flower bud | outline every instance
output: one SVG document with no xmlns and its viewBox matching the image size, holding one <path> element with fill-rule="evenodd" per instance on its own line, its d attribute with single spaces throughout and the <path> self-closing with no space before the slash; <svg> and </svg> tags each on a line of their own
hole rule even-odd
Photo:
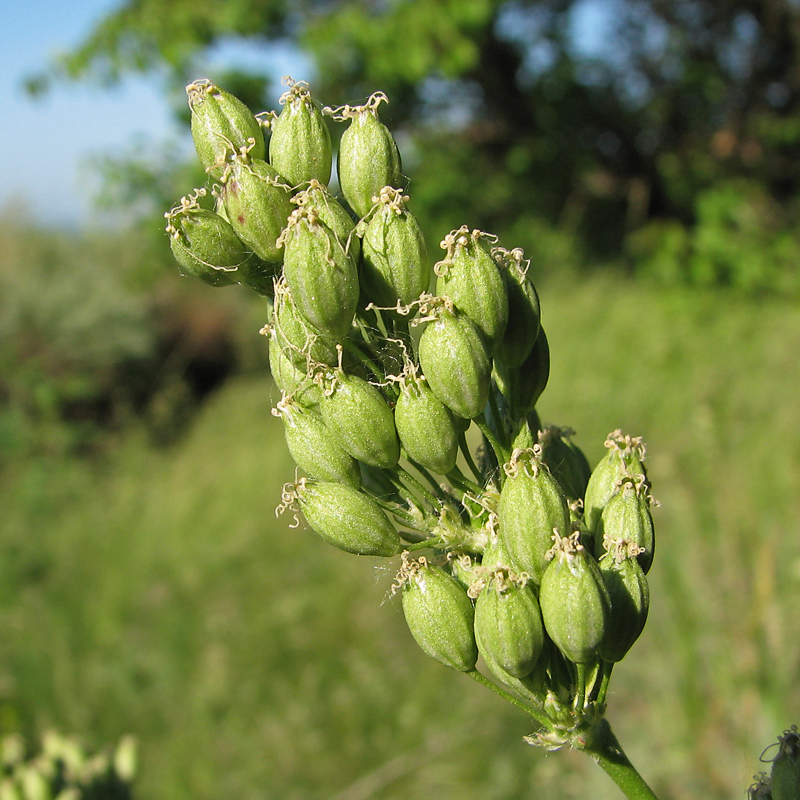
<svg viewBox="0 0 800 800">
<path fill-rule="evenodd" d="M 517 678 L 523 678 L 530 674 L 539 659 L 544 643 L 542 620 L 538 602 L 531 588 L 522 580 L 504 570 L 497 570 L 477 599 L 475 606 L 475 635 L 479 651 L 488 663 L 497 663 L 504 671 Z"/>
<path fill-rule="evenodd" d="M 521 367 L 512 368 L 496 360 L 494 374 L 498 387 L 508 402 L 512 416 L 518 418 L 524 416 L 533 410 L 549 379 L 550 361 L 549 344 L 543 328 L 541 328 L 529 355 Z"/>
<path fill-rule="evenodd" d="M 321 221 L 314 211 L 301 206 L 294 211 L 281 238 L 285 243 L 284 274 L 295 304 L 303 316 L 320 331 L 335 339 L 343 339 L 350 329 L 357 305 L 359 294 L 358 276 L 355 264 L 331 229 Z"/>
<path fill-rule="evenodd" d="M 401 190 L 386 186 L 381 189 L 377 206 L 364 225 L 362 247 L 363 258 L 362 271 L 362 291 L 365 297 L 377 306 L 390 307 L 398 304 L 407 305 L 415 300 L 429 288 L 431 273 L 425 241 L 417 220 L 405 207 L 408 197 L 403 195 Z"/>
<path fill-rule="evenodd" d="M 772 800 L 797 800 L 800 796 L 800 737 L 797 726 L 793 726 L 784 732 L 779 738 L 779 750 L 772 762 L 771 777 Z"/>
<path fill-rule="evenodd" d="M 488 243 L 492 237 L 476 229 L 470 233 L 467 225 L 447 235 L 441 245 L 446 251 L 445 259 L 435 265 L 434 269 L 438 277 L 436 288 L 437 295 L 450 298 L 456 308 L 473 322 L 483 336 L 490 356 L 497 350 L 506 328 L 508 317 L 508 300 L 505 282 L 491 253 Z"/>
<path fill-rule="evenodd" d="M 288 449 L 297 465 L 311 477 L 324 481 L 344 483 L 358 489 L 361 484 L 360 472 L 356 460 L 341 447 L 336 436 L 327 428 L 321 415 L 312 409 L 304 407 L 290 398 L 285 398 L 276 406 L 276 412 L 282 419 Z"/>
<path fill-rule="evenodd" d="M 577 531 L 568 537 L 555 536 L 555 544 L 550 553 L 551 560 L 544 573 L 540 589 L 539 600 L 546 631 L 563 655 L 570 661 L 577 664 L 586 663 L 594 659 L 603 640 L 607 627 L 610 608 L 610 599 L 597 563 L 581 545 Z"/>
<path fill-rule="evenodd" d="M 652 563 L 655 542 L 653 521 L 649 510 L 650 500 L 647 484 L 641 479 L 638 483 L 632 478 L 624 478 L 621 483 L 617 492 L 610 499 L 603 510 L 595 535 L 595 557 L 600 558 L 605 550 L 605 542 L 609 539 L 613 541 L 622 539 L 634 542 L 642 550 L 636 557 L 644 572 L 648 572 Z"/>
<path fill-rule="evenodd" d="M 631 542 L 623 540 L 617 542 L 599 559 L 599 567 L 610 598 L 610 613 L 605 634 L 599 650 L 600 655 L 605 661 L 616 662 L 622 660 L 642 632 L 647 618 L 649 607 L 649 589 L 646 577 L 636 558 L 640 548 Z"/>
<path fill-rule="evenodd" d="M 434 394 L 424 378 L 410 375 L 401 384 L 401 391 L 395 407 L 394 418 L 400 441 L 409 458 L 436 473 L 446 474 L 452 470 L 455 465 L 458 453 L 458 437 L 451 412 Z"/>
<path fill-rule="evenodd" d="M 350 124 L 341 137 L 337 162 L 339 182 L 343 194 L 352 209 L 361 217 L 367 216 L 383 186 L 401 188 L 401 163 L 400 154 L 393 136 L 378 118 L 377 110 L 381 102 L 389 102 L 384 94 L 376 93 L 371 96 L 365 105 L 353 107 L 345 106 L 332 113 L 339 120 L 350 119 Z"/>
<path fill-rule="evenodd" d="M 313 102 L 307 84 L 303 82 L 289 83 L 289 88 L 280 99 L 284 110 L 270 123 L 271 133 L 269 144 L 270 162 L 280 174 L 286 178 L 292 186 L 297 186 L 315 179 L 326 186 L 330 180 L 332 163 L 332 149 L 330 132 L 320 110 Z"/>
<path fill-rule="evenodd" d="M 343 448 L 354 457 L 366 464 L 381 468 L 392 468 L 399 461 L 400 447 L 392 412 L 380 391 L 364 379 L 337 369 L 325 381 L 326 385 L 321 399 L 321 412 L 326 425 L 335 434 Z"/>
<path fill-rule="evenodd" d="M 584 525 L 591 532 L 595 532 L 599 525 L 603 509 L 613 495 L 618 489 L 620 480 L 626 477 L 635 478 L 638 474 L 646 478 L 646 471 L 643 463 L 645 456 L 645 446 L 641 438 L 626 436 L 618 429 L 609 434 L 605 443 L 608 453 L 597 465 L 591 474 L 586 487 L 584 503 Z"/>
<path fill-rule="evenodd" d="M 473 629 L 474 615 L 473 606 L 463 586 L 454 578 L 439 567 L 430 565 L 422 558 L 416 562 L 406 562 L 399 578 L 405 581 L 402 593 L 402 606 L 407 623 L 414 638 L 424 652 L 441 663 L 455 670 L 465 672 L 474 669 L 478 653 Z"/>
<path fill-rule="evenodd" d="M 508 251 L 503 248 L 493 248 L 492 253 L 504 279 L 508 301 L 508 322 L 499 347 L 495 355 L 495 361 L 504 364 L 508 370 L 519 368 L 524 364 L 530 353 L 538 336 L 540 327 L 540 309 L 539 298 L 535 288 L 528 276 L 530 261 L 525 261 L 522 249 Z"/>
<path fill-rule="evenodd" d="M 480 333 L 469 319 L 444 304 L 434 311 L 435 317 L 426 327 L 420 338 L 418 352 L 420 365 L 430 387 L 439 400 L 458 416 L 471 419 L 481 414 L 487 402 L 490 388 L 491 367 L 488 355 Z"/>
<path fill-rule="evenodd" d="M 401 551 L 400 539 L 393 525 L 374 499 L 347 484 L 301 479 L 289 495 L 289 501 L 296 500 L 308 523 L 319 536 L 340 549 L 354 554 L 390 557 Z"/>
<path fill-rule="evenodd" d="M 292 210 L 289 190 L 281 177 L 272 166 L 263 161 L 247 156 L 235 156 L 227 166 L 222 179 L 222 195 L 228 218 L 238 237 L 264 261 L 279 264 L 283 258 L 283 249 L 278 240 Z"/>
<path fill-rule="evenodd" d="M 245 149 L 249 151 L 252 158 L 264 160 L 265 156 L 265 145 L 262 130 L 258 121 L 244 103 L 231 94 L 221 89 L 206 79 L 193 82 L 186 87 L 191 114 L 191 129 L 198 157 L 206 170 L 214 179 L 219 179 L 229 158 Z"/>
<path fill-rule="evenodd" d="M 511 560 L 511 566 L 518 572 L 526 572 L 537 587 L 540 583 L 548 562 L 546 556 L 552 545 L 554 529 L 564 536 L 570 529 L 570 519 L 566 498 L 556 480 L 541 460 L 538 447 L 531 450 L 515 450 L 509 463 L 504 466 L 506 478 L 501 491 L 498 507 L 499 533 Z"/>
</svg>

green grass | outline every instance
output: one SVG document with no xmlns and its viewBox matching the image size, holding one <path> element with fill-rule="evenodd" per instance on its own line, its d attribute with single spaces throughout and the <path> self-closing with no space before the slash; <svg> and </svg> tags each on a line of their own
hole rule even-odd
<svg viewBox="0 0 800 800">
<path fill-rule="evenodd" d="M 132 731 L 141 740 L 140 800 L 217 798 L 514 800 L 538 797 L 617 799 L 617 789 L 586 757 L 573 753 L 546 755 L 521 742 L 532 726 L 520 713 L 470 681 L 426 658 L 411 641 L 396 599 L 387 598 L 393 572 L 382 561 L 341 554 L 286 517 L 274 519 L 281 485 L 295 474 L 270 406 L 277 398 L 268 378 L 233 382 L 207 404 L 184 441 L 171 449 L 154 450 L 135 432 L 102 461 L 42 460 L 18 464 L 0 477 L 0 726 L 77 731 L 94 745 Z M 539 405 L 543 420 L 572 426 L 593 463 L 602 455 L 605 435 L 616 427 L 646 437 L 655 496 L 658 545 L 651 578 L 652 610 L 645 634 L 612 678 L 609 718 L 635 764 L 663 798 L 740 798 L 758 767 L 758 755 L 781 728 L 800 720 L 800 424 L 797 417 L 800 310 L 780 301 L 748 302 L 725 296 L 666 291 L 606 278 L 552 281 L 539 286 L 553 361 L 552 379 Z"/>
</svg>

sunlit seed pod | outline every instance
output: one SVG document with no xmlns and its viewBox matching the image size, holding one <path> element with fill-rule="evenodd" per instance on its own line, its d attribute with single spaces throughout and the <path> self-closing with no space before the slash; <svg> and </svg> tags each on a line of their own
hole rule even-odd
<svg viewBox="0 0 800 800">
<path fill-rule="evenodd" d="M 549 426 L 538 433 L 538 441 L 542 449 L 542 458 L 558 482 L 568 499 L 573 502 L 579 499 L 583 499 L 590 473 L 588 463 L 582 451 L 573 443 L 569 437 L 574 432 L 566 428 L 559 428 L 555 426 Z"/>
<path fill-rule="evenodd" d="M 200 190 L 186 197 L 165 215 L 167 219 L 167 231 L 173 255 L 181 268 L 182 273 L 196 277 L 212 286 L 230 285 L 241 281 L 248 273 L 251 266 L 261 262 L 240 240 L 229 223 L 212 211 L 201 208 L 198 201 L 206 190 Z"/>
<path fill-rule="evenodd" d="M 529 356 L 538 336 L 540 327 L 540 306 L 538 294 L 528 274 L 530 262 L 525 260 L 521 248 L 510 251 L 500 248 L 493 248 L 492 253 L 504 279 L 508 301 L 508 322 L 500 344 L 494 356 L 496 362 L 502 363 L 509 369 L 520 368 Z"/>
<path fill-rule="evenodd" d="M 274 284 L 274 301 L 272 325 L 277 339 L 284 353 L 298 368 L 304 370 L 315 364 L 334 366 L 338 363 L 339 355 L 335 340 L 319 331 L 301 314 L 294 303 L 288 285 L 283 277 Z"/>
<path fill-rule="evenodd" d="M 445 474 L 451 471 L 455 465 L 458 453 L 458 437 L 451 412 L 435 395 L 423 377 L 409 376 L 401 385 L 401 391 L 396 403 L 394 413 L 395 423 L 401 443 L 409 458 L 436 473 Z"/>
<path fill-rule="evenodd" d="M 318 407 L 322 396 L 321 388 L 314 382 L 305 369 L 299 368 L 286 356 L 273 328 L 269 336 L 269 364 L 272 377 L 277 387 L 285 394 L 290 396 L 297 402 L 307 407 Z"/>
<path fill-rule="evenodd" d="M 474 669 L 478 654 L 474 634 L 474 612 L 472 603 L 462 585 L 440 567 L 429 565 L 421 559 L 405 578 L 402 594 L 402 606 L 407 623 L 414 638 L 424 652 L 441 663 L 455 670 L 465 672 Z"/>
<path fill-rule="evenodd" d="M 341 136 L 337 161 L 339 184 L 345 199 L 359 217 L 367 216 L 383 186 L 402 188 L 402 170 L 400 154 L 392 134 L 378 118 L 378 106 L 387 99 L 381 92 L 370 97 L 365 105 L 353 107 L 346 106 L 331 113 L 339 120 L 350 119 L 350 125 Z"/>
<path fill-rule="evenodd" d="M 351 257 L 356 265 L 360 262 L 361 252 L 361 240 L 356 233 L 355 224 L 351 216 L 326 187 L 316 180 L 311 180 L 306 188 L 294 195 L 292 202 L 314 212 L 319 220 L 329 227 Z"/>
<path fill-rule="evenodd" d="M 329 182 L 332 168 L 332 149 L 330 132 L 321 111 L 313 101 L 307 85 L 303 82 L 292 83 L 279 101 L 283 104 L 282 112 L 270 123 L 269 162 L 295 187 L 315 179 L 326 186 Z"/>
<path fill-rule="evenodd" d="M 407 305 L 418 299 L 421 294 L 428 290 L 432 274 L 425 240 L 417 220 L 405 207 L 408 197 L 403 195 L 401 190 L 386 186 L 379 193 L 377 207 L 369 217 L 363 229 L 362 249 L 363 261 L 361 270 L 362 292 L 366 299 L 378 306 L 388 308 L 398 304 Z"/>
<path fill-rule="evenodd" d="M 778 752 L 773 759 L 770 778 L 772 795 L 772 800 L 797 800 L 800 796 L 800 735 L 795 724 L 789 729 L 784 731 L 783 735 L 779 736 Z"/>
<path fill-rule="evenodd" d="M 644 464 L 646 449 L 641 438 L 624 435 L 621 430 L 615 430 L 608 435 L 605 444 L 608 451 L 604 458 L 596 465 L 589 478 L 584 497 L 584 526 L 593 533 L 599 526 L 603 509 L 619 487 L 619 481 L 626 477 L 635 478 L 642 475 L 646 480 L 646 470 Z"/>
<path fill-rule="evenodd" d="M 321 411 L 326 424 L 335 435 L 343 448 L 360 461 L 379 468 L 391 468 L 397 464 L 400 454 L 400 446 L 392 412 L 380 391 L 365 380 L 337 369 L 323 381 L 324 390 L 321 401 Z"/>
<path fill-rule="evenodd" d="M 434 267 L 437 275 L 436 294 L 451 299 L 456 308 L 473 322 L 483 336 L 488 353 L 491 357 L 499 346 L 506 328 L 508 319 L 508 300 L 505 282 L 490 251 L 490 244 L 495 238 L 477 230 L 470 232 L 466 225 L 446 236 L 441 245 L 447 250 L 445 258 Z"/>
<path fill-rule="evenodd" d="M 523 678 L 530 674 L 539 659 L 544 643 L 542 620 L 538 602 L 531 588 L 504 571 L 498 571 L 481 592 L 475 603 L 475 634 L 479 652 L 488 661 L 493 660 L 506 672 L 517 678 Z"/>
<path fill-rule="evenodd" d="M 282 419 L 287 446 L 296 464 L 311 477 L 324 481 L 344 483 L 359 489 L 361 484 L 360 472 L 356 460 L 341 447 L 336 436 L 326 426 L 321 415 L 317 411 L 303 406 L 290 398 L 284 398 L 275 409 Z"/>
<path fill-rule="evenodd" d="M 309 525 L 319 536 L 340 549 L 356 554 L 389 557 L 397 554 L 401 548 L 400 539 L 393 525 L 374 499 L 347 484 L 334 482 L 301 480 L 296 487 L 298 504 Z"/>
<path fill-rule="evenodd" d="M 509 463 L 504 466 L 506 476 L 501 492 L 497 512 L 499 523 L 499 533 L 511 560 L 511 566 L 518 572 L 526 572 L 534 585 L 538 586 L 548 565 L 547 554 L 552 546 L 554 529 L 564 536 L 570 529 L 570 516 L 566 498 L 558 483 L 541 460 L 537 448 L 529 450 L 515 450 Z"/>
<path fill-rule="evenodd" d="M 637 481 L 632 478 L 624 478 L 620 484 L 617 492 L 611 497 L 603 510 L 600 522 L 594 534 L 595 550 L 595 557 L 599 559 L 605 551 L 605 540 L 630 540 L 642 549 L 637 558 L 645 574 L 649 571 L 653 559 L 655 543 L 654 527 L 650 509 L 649 487 L 643 480 Z"/>
<path fill-rule="evenodd" d="M 430 387 L 439 400 L 459 417 L 471 419 L 481 414 L 488 400 L 491 382 L 491 363 L 481 335 L 470 319 L 442 305 L 436 312 L 435 319 L 428 323 L 420 338 L 418 350 L 419 362 Z"/>
<path fill-rule="evenodd" d="M 551 553 L 552 559 L 544 573 L 539 592 L 539 599 L 545 630 L 563 655 L 574 664 L 583 664 L 591 661 L 596 657 L 606 632 L 610 611 L 610 599 L 596 560 L 580 545 L 578 532 L 566 537 L 555 536 L 555 543 Z"/>
<path fill-rule="evenodd" d="M 263 160 L 265 156 L 265 144 L 261 126 L 247 106 L 236 97 L 207 80 L 196 80 L 186 87 L 191 114 L 191 130 L 198 156 L 205 169 L 214 179 L 219 179 L 224 171 L 225 164 L 231 157 L 244 149 L 249 150 L 250 158 Z"/>
<path fill-rule="evenodd" d="M 301 206 L 292 213 L 282 238 L 285 243 L 284 266 L 284 275 L 296 306 L 303 316 L 318 330 L 337 340 L 345 337 L 350 329 L 358 302 L 359 292 L 357 269 L 351 257 L 329 227 L 322 222 L 314 211 Z"/>
<path fill-rule="evenodd" d="M 649 609 L 649 589 L 647 580 L 636 558 L 639 548 L 630 542 L 620 541 L 615 543 L 610 551 L 605 553 L 598 562 L 610 599 L 610 613 L 605 635 L 599 649 L 599 655 L 607 661 L 616 662 L 622 660 L 640 635 L 645 625 Z"/>
<path fill-rule="evenodd" d="M 548 382 L 550 369 L 550 357 L 548 341 L 543 328 L 541 328 L 529 356 L 520 368 L 509 368 L 505 364 L 495 361 L 494 374 L 498 387 L 508 402 L 512 417 L 521 418 L 532 411 Z"/>
<path fill-rule="evenodd" d="M 264 261 L 279 264 L 283 259 L 283 249 L 278 240 L 292 210 L 289 190 L 284 180 L 272 166 L 263 161 L 247 156 L 243 157 L 237 156 L 229 163 L 223 176 L 221 193 L 229 220 L 238 237 Z"/>
</svg>

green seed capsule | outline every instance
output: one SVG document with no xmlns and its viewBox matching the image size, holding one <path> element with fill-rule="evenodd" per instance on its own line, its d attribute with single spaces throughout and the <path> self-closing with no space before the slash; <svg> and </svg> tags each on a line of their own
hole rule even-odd
<svg viewBox="0 0 800 800">
<path fill-rule="evenodd" d="M 292 213 L 282 239 L 285 243 L 284 274 L 296 306 L 304 317 L 318 330 L 335 339 L 343 339 L 350 329 L 357 305 L 359 294 L 358 276 L 355 264 L 331 229 L 321 221 L 314 211 L 301 206 Z"/>
<path fill-rule="evenodd" d="M 292 211 L 289 190 L 283 179 L 272 166 L 263 161 L 247 156 L 236 156 L 227 166 L 221 180 L 223 185 L 221 192 L 230 223 L 241 240 L 261 258 L 270 263 L 279 264 L 283 259 L 283 249 L 279 238 Z"/>
<path fill-rule="evenodd" d="M 401 383 L 401 391 L 395 407 L 394 418 L 400 441 L 409 458 L 436 473 L 447 474 L 455 465 L 458 453 L 458 437 L 451 412 L 434 394 L 424 378 L 411 376 Z"/>
<path fill-rule="evenodd" d="M 779 738 L 779 750 L 772 762 L 771 777 L 772 800 L 797 800 L 800 796 L 800 737 L 797 726 L 793 726 L 784 732 Z"/>
<path fill-rule="evenodd" d="M 399 303 L 406 305 L 418 299 L 429 287 L 431 273 L 425 241 L 417 220 L 405 207 L 408 197 L 403 195 L 401 190 L 386 186 L 380 190 L 378 206 L 364 227 L 363 236 L 362 292 L 367 300 L 380 307 L 392 307 Z"/>
<path fill-rule="evenodd" d="M 321 401 L 321 411 L 326 424 L 335 434 L 343 448 L 354 457 L 369 465 L 381 468 L 392 468 L 399 461 L 400 447 L 392 412 L 383 396 L 378 389 L 360 377 L 346 374 L 341 370 L 336 370 L 328 380 Z"/>
<path fill-rule="evenodd" d="M 299 368 L 286 356 L 273 328 L 269 334 L 269 361 L 270 371 L 277 387 L 286 395 L 290 396 L 299 403 L 307 407 L 318 407 L 322 396 L 321 390 L 308 374 L 305 369 Z"/>
<path fill-rule="evenodd" d="M 546 556 L 552 545 L 554 529 L 563 535 L 570 530 L 569 512 L 566 499 L 558 483 L 541 460 L 537 449 L 528 450 L 516 450 L 504 468 L 507 476 L 502 488 L 497 511 L 499 523 L 499 533 L 511 560 L 511 566 L 518 572 L 526 572 L 537 587 L 540 583 L 548 562 Z"/>
<path fill-rule="evenodd" d="M 543 328 L 540 328 L 539 334 L 528 357 L 521 367 L 514 369 L 496 361 L 494 374 L 498 387 L 507 400 L 513 417 L 522 417 L 532 411 L 548 382 L 550 369 L 550 357 L 548 341 Z"/>
<path fill-rule="evenodd" d="M 544 573 L 540 589 L 539 600 L 546 631 L 563 655 L 575 664 L 587 663 L 595 658 L 606 632 L 610 610 L 610 599 L 597 563 L 579 543 L 579 534 L 575 533 L 568 537 L 557 537 L 551 555 L 552 559 Z"/>
<path fill-rule="evenodd" d="M 319 413 L 290 399 L 285 398 L 277 404 L 276 410 L 283 422 L 287 446 L 296 464 L 311 477 L 324 481 L 344 483 L 358 489 L 361 484 L 360 472 L 356 460 L 341 447 L 336 436 L 328 429 Z"/>
<path fill-rule="evenodd" d="M 442 306 L 436 311 L 436 318 L 427 325 L 419 341 L 419 361 L 430 388 L 443 404 L 460 417 L 471 419 L 481 414 L 487 402 L 490 389 L 491 365 L 483 340 L 477 329 L 467 317 Z"/>
<path fill-rule="evenodd" d="M 339 356 L 335 340 L 314 328 L 297 309 L 292 299 L 291 293 L 283 276 L 275 285 L 274 291 L 273 326 L 279 344 L 284 353 L 298 368 L 304 370 L 315 365 L 323 365 L 336 366 Z"/>
<path fill-rule="evenodd" d="M 165 215 L 167 222 L 166 230 L 169 235 L 171 250 L 183 273 L 196 277 L 213 286 L 231 285 L 240 281 L 248 274 L 251 264 L 261 263 L 257 257 L 246 249 L 229 223 L 213 212 L 199 207 L 198 199 L 206 193 L 203 189 L 181 199 L 180 203 Z"/>
<path fill-rule="evenodd" d="M 605 553 L 599 561 L 599 567 L 610 598 L 610 614 L 605 634 L 599 650 L 600 656 L 607 661 L 618 662 L 624 657 L 642 632 L 647 618 L 649 607 L 649 589 L 647 580 L 636 558 L 639 548 L 630 542 L 622 541 L 616 543 L 610 552 Z"/>
<path fill-rule="evenodd" d="M 488 663 L 495 662 L 506 672 L 517 678 L 523 678 L 530 674 L 539 659 L 544 643 L 542 620 L 538 602 L 530 587 L 515 580 L 503 571 L 499 571 L 478 596 L 475 606 L 475 634 L 479 651 Z"/>
<path fill-rule="evenodd" d="M 605 444 L 609 451 L 592 472 L 586 487 L 584 503 L 584 525 L 591 532 L 595 532 L 599 525 L 603 509 L 619 487 L 619 481 L 626 477 L 636 478 L 637 475 L 642 475 L 646 480 L 646 472 L 643 462 L 645 455 L 645 447 L 641 438 L 623 435 L 619 428 L 608 435 Z"/>
<path fill-rule="evenodd" d="M 529 261 L 525 261 L 522 249 L 508 251 L 503 248 L 493 248 L 492 253 L 504 279 L 508 301 L 508 323 L 495 357 L 496 362 L 503 363 L 508 370 L 521 367 L 529 356 L 539 333 L 540 325 L 540 309 L 539 298 L 535 288 L 528 276 Z"/>
<path fill-rule="evenodd" d="M 297 502 L 311 528 L 321 537 L 338 548 L 354 554 L 390 557 L 397 554 L 401 548 L 399 536 L 386 515 L 371 497 L 346 484 L 321 481 L 307 481 L 301 478 L 296 487 Z"/>
<path fill-rule="evenodd" d="M 434 269 L 437 275 L 436 293 L 440 296 L 450 298 L 457 309 L 474 323 L 484 338 L 489 356 L 493 355 L 499 346 L 506 328 L 508 319 L 508 299 L 505 282 L 491 253 L 488 242 L 493 239 L 477 229 L 470 232 L 467 225 L 447 235 L 441 245 L 447 250 L 445 259 L 437 264 Z"/>
<path fill-rule="evenodd" d="M 307 84 L 299 82 L 290 84 L 290 88 L 279 100 L 284 106 L 279 116 L 272 121 L 269 148 L 270 162 L 294 187 L 313 180 L 327 185 L 330 179 L 332 163 L 332 149 L 330 132 L 321 112 L 312 100 Z"/>
<path fill-rule="evenodd" d="M 346 106 L 335 112 L 335 119 L 351 119 L 350 125 L 341 136 L 337 164 L 340 188 L 349 205 L 360 217 L 364 217 L 372 207 L 381 189 L 386 186 L 401 188 L 402 182 L 400 154 L 392 134 L 379 120 L 377 110 L 381 102 L 388 101 L 384 94 L 376 93 L 362 106 L 352 107 Z"/>
<path fill-rule="evenodd" d="M 649 508 L 650 502 L 647 484 L 643 481 L 637 482 L 631 478 L 624 478 L 617 493 L 612 496 L 603 510 L 600 523 L 595 533 L 595 555 L 598 559 L 605 551 L 605 540 L 630 540 L 642 549 L 637 558 L 644 572 L 648 572 L 652 563 L 655 543 L 653 523 Z"/>
<path fill-rule="evenodd" d="M 478 653 L 473 630 L 474 616 L 473 606 L 463 586 L 454 578 L 439 567 L 430 565 L 421 559 L 408 568 L 402 595 L 402 606 L 407 623 L 414 638 L 424 652 L 441 663 L 455 670 L 465 672 L 474 669 Z"/>
<path fill-rule="evenodd" d="M 361 241 L 355 230 L 355 224 L 350 215 L 345 209 L 322 184 L 315 180 L 311 180 L 307 188 L 293 196 L 292 202 L 313 211 L 321 222 L 328 226 L 353 260 L 354 264 L 358 264 L 361 256 Z"/>
<path fill-rule="evenodd" d="M 186 87 L 191 114 L 191 129 L 198 157 L 208 173 L 216 179 L 221 178 L 226 161 L 246 148 L 252 158 L 263 160 L 265 156 L 265 144 L 261 126 L 247 106 L 234 96 L 204 79 L 193 82 Z"/>
</svg>

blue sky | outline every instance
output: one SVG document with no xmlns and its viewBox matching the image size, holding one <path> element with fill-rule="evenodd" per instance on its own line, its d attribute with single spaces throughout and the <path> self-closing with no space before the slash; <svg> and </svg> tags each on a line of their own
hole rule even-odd
<svg viewBox="0 0 800 800">
<path fill-rule="evenodd" d="M 26 95 L 22 83 L 27 76 L 41 72 L 55 55 L 70 50 L 89 33 L 98 19 L 120 4 L 118 0 L 40 0 L 36 3 L 6 2 L 1 5 L 0 20 L 4 34 L 0 63 L 0 84 L 4 89 L 0 112 L 0 151 L 3 155 L 3 167 L 0 179 L 0 213 L 19 207 L 43 223 L 64 226 L 85 226 L 91 223 L 93 182 L 90 164 L 93 155 L 124 152 L 137 142 L 159 142 L 171 137 L 191 150 L 189 131 L 175 128 L 155 78 L 131 78 L 110 90 L 86 83 L 57 82 L 46 96 L 34 99 Z M 264 52 L 240 47 L 221 49 L 212 55 L 213 62 L 260 63 L 268 71 L 278 75 L 291 73 L 299 79 L 307 77 L 308 67 L 296 53 L 274 50 L 267 62 Z"/>
</svg>

